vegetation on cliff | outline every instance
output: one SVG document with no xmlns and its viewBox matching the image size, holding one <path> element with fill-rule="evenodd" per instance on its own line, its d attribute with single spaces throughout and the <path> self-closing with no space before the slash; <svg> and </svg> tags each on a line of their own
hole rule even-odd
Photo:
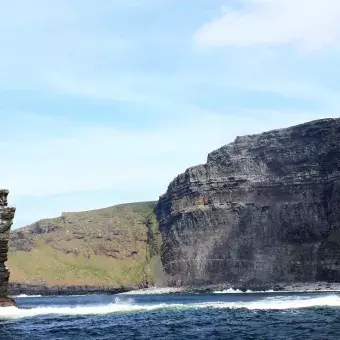
<svg viewBox="0 0 340 340">
<path fill-rule="evenodd" d="M 63 213 L 61 217 L 39 221 L 27 227 L 13 231 L 11 235 L 8 265 L 11 271 L 11 282 L 17 282 L 29 284 L 109 286 L 114 287 L 159 283 L 157 277 L 161 277 L 161 267 L 159 258 L 160 238 L 157 221 L 154 212 L 155 202 L 144 202 L 140 203 L 125 204 L 97 210 L 74 213 Z"/>
</svg>

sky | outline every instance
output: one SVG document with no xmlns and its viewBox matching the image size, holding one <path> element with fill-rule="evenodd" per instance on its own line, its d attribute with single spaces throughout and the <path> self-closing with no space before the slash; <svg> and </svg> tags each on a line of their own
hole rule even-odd
<svg viewBox="0 0 340 340">
<path fill-rule="evenodd" d="M 234 140 L 236 136 L 285 127 L 315 119 L 340 116 L 340 1 L 336 0 L 93 0 L 14 0 L 0 2 L 0 149 L 2 160 L 0 171 L 1 187 L 10 189 L 9 203 L 17 208 L 14 228 L 21 227 L 43 218 L 59 216 L 62 212 L 87 210 L 127 202 L 158 199 L 175 176 L 191 166 L 205 162 L 208 153 Z"/>
</svg>

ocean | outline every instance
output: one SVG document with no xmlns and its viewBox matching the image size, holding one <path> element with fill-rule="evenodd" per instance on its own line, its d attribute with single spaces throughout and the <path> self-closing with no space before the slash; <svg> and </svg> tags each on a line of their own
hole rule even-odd
<svg viewBox="0 0 340 340">
<path fill-rule="evenodd" d="M 0 340 L 104 340 L 170 339 L 175 340 L 224 339 L 275 340 L 304 339 L 327 340 L 340 339 L 340 293 L 240 293 L 220 292 L 220 294 L 128 295 L 105 295 L 56 297 L 22 296 L 16 298 L 18 307 L 0 308 Z"/>
</svg>

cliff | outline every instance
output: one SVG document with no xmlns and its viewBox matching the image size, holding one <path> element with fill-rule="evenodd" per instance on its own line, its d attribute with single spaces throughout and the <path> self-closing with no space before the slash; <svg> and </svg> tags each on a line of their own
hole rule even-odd
<svg viewBox="0 0 340 340">
<path fill-rule="evenodd" d="M 6 267 L 5 263 L 7 260 L 8 245 L 10 230 L 14 216 L 15 210 L 16 209 L 8 207 L 7 198 L 9 192 L 6 190 L 0 190 L 0 306 L 8 306 L 13 304 L 13 301 L 7 297 L 8 287 L 9 273 Z"/>
<path fill-rule="evenodd" d="M 257 135 L 239 137 L 232 143 L 209 154 L 207 163 L 189 169 L 174 180 L 169 186 L 166 194 L 161 197 L 156 208 L 156 213 L 163 238 L 162 261 L 170 283 L 182 280 L 185 285 L 216 284 L 227 282 L 233 284 L 250 286 L 263 283 L 333 281 L 340 281 L 340 119 L 324 119 L 285 129 L 272 131 Z"/>
<path fill-rule="evenodd" d="M 8 265 L 11 271 L 10 288 L 10 293 L 15 295 L 19 293 L 32 294 L 52 294 L 57 291 L 65 294 L 75 292 L 81 294 L 85 291 L 91 292 L 96 291 L 116 291 L 116 288 L 137 286 L 158 281 L 155 274 L 159 262 L 159 234 L 157 221 L 153 212 L 156 202 L 142 202 L 121 205 L 90 211 L 63 213 L 60 217 L 42 220 L 36 222 L 29 226 L 12 231 L 9 244 Z"/>
</svg>

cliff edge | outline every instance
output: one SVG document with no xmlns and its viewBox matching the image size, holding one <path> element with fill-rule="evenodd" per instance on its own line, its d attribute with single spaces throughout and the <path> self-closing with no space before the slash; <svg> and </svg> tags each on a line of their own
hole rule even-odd
<svg viewBox="0 0 340 340">
<path fill-rule="evenodd" d="M 10 306 L 14 304 L 13 300 L 9 299 L 7 295 L 9 275 L 9 271 L 6 267 L 5 262 L 7 261 L 8 243 L 10 234 L 10 230 L 14 216 L 15 208 L 8 207 L 7 201 L 7 197 L 9 192 L 6 190 L 0 190 L 0 306 Z"/>
<path fill-rule="evenodd" d="M 162 261 L 170 283 L 180 280 L 186 285 L 217 284 L 226 282 L 251 286 L 251 284 L 290 282 L 340 281 L 340 119 L 324 119 L 281 130 L 276 130 L 257 135 L 238 137 L 235 141 L 209 154 L 207 163 L 189 169 L 174 180 L 169 186 L 166 194 L 161 197 L 156 208 L 156 213 L 163 238 Z"/>
</svg>

